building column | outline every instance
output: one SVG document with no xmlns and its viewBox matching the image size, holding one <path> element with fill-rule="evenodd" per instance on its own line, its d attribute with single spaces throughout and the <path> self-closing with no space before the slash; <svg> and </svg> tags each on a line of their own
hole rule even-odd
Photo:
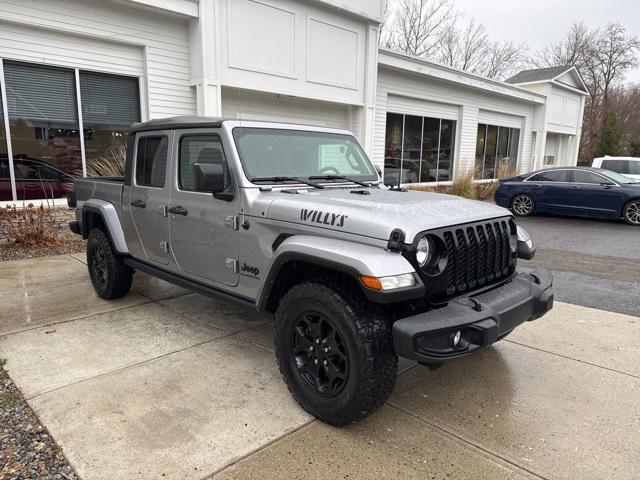
<svg viewBox="0 0 640 480">
<path fill-rule="evenodd" d="M 368 25 L 367 34 L 367 38 L 364 80 L 364 103 L 360 120 L 360 127 L 361 141 L 366 152 L 372 158 L 373 156 L 375 123 L 376 119 L 375 110 L 377 87 L 378 57 L 378 48 L 379 26 L 372 23 Z"/>
<path fill-rule="evenodd" d="M 200 116 L 211 116 L 218 117 L 222 115 L 221 96 L 221 84 L 218 74 L 220 70 L 218 49 L 219 43 L 219 0 L 199 0 L 199 18 L 189 21 L 189 36 L 191 56 L 191 85 L 196 89 L 196 113 Z"/>
</svg>

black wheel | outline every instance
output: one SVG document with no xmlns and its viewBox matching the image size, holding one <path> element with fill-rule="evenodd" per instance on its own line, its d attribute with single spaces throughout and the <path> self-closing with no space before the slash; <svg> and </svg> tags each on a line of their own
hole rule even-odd
<svg viewBox="0 0 640 480">
<path fill-rule="evenodd" d="M 275 327 L 276 331 L 275 346 L 280 371 L 292 395 L 305 410 L 322 421 L 337 426 L 346 425 L 361 420 L 383 405 L 393 391 L 397 370 L 397 357 L 393 351 L 390 324 L 380 310 L 367 303 L 361 296 L 360 292 L 350 293 L 347 285 L 326 281 L 305 283 L 294 286 L 286 294 L 277 309 Z"/>
<path fill-rule="evenodd" d="M 511 205 L 511 209 L 516 215 L 521 216 L 528 216 L 532 215 L 535 211 L 535 203 L 532 197 L 526 194 L 517 194 L 513 199 Z"/>
<path fill-rule="evenodd" d="M 626 222 L 632 225 L 636 226 L 640 226 L 640 199 L 636 199 L 629 202 L 625 207 L 623 211 L 623 217 Z"/>
<path fill-rule="evenodd" d="M 123 259 L 113 251 L 109 238 L 101 229 L 96 228 L 91 230 L 87 243 L 87 263 L 91 281 L 96 292 L 101 298 L 108 299 L 114 299 L 123 297 L 129 292 L 132 282 L 133 270 L 124 264 Z"/>
</svg>

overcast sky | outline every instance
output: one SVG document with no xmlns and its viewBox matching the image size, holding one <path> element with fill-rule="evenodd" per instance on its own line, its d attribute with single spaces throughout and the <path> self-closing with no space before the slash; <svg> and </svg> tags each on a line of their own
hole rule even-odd
<svg viewBox="0 0 640 480">
<path fill-rule="evenodd" d="M 485 25 L 491 37 L 495 39 L 511 39 L 528 44 L 531 50 L 539 49 L 562 37 L 571 24 L 577 21 L 584 21 L 589 27 L 595 27 L 611 21 L 620 23 L 626 27 L 627 32 L 640 36 L 640 0 L 538 0 L 534 1 L 524 0 L 453 0 L 458 9 L 464 13 L 466 19 L 473 17 Z M 628 80 L 640 82 L 640 67 L 628 75 Z"/>
</svg>

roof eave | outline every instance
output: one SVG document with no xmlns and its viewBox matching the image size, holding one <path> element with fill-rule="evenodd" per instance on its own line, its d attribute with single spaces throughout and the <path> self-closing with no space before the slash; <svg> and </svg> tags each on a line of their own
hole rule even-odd
<svg viewBox="0 0 640 480">
<path fill-rule="evenodd" d="M 544 95 L 533 92 L 523 88 L 500 81 L 484 77 L 451 67 L 431 62 L 422 58 L 391 50 L 380 46 L 378 60 L 378 64 L 386 67 L 428 76 L 449 82 L 462 83 L 454 76 L 461 76 L 468 80 L 463 84 L 468 87 L 506 96 L 533 103 L 542 104 L 547 100 Z"/>
</svg>

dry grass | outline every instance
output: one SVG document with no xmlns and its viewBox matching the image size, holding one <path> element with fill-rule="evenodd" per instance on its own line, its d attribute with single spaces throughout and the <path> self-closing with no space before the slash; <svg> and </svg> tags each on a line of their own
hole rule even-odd
<svg viewBox="0 0 640 480">
<path fill-rule="evenodd" d="M 472 199 L 476 198 L 474 183 L 475 174 L 474 170 L 468 170 L 455 176 L 454 180 L 452 184 L 449 189 L 449 194 L 456 195 L 465 198 Z"/>
<path fill-rule="evenodd" d="M 87 176 L 124 176 L 126 160 L 126 147 L 123 146 L 112 151 L 108 154 L 89 161 L 87 165 Z"/>
<path fill-rule="evenodd" d="M 5 231 L 8 244 L 18 246 L 32 248 L 43 248 L 47 247 L 58 246 L 62 244 L 62 240 L 58 223 L 54 214 L 54 210 L 50 208 L 46 208 L 42 205 L 36 208 L 33 204 L 29 204 L 23 208 L 19 209 L 15 205 L 0 209 L 0 225 Z"/>
</svg>

